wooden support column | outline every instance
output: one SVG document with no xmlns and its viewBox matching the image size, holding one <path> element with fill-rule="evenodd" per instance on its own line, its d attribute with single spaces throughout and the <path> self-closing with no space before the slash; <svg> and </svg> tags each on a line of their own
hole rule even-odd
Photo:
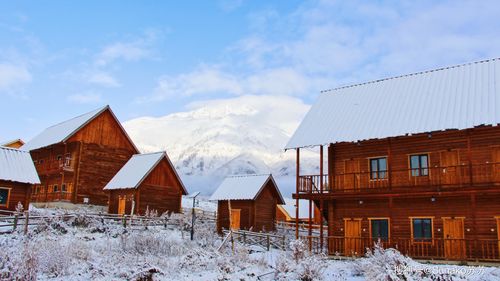
<svg viewBox="0 0 500 281">
<path fill-rule="evenodd" d="M 328 225 L 328 237 L 331 237 L 334 236 L 334 218 L 335 214 L 334 209 L 334 201 L 330 200 L 329 202 L 328 200 L 328 219 L 327 217 Z M 328 254 L 330 254 L 334 252 L 334 248 L 333 250 L 334 245 L 331 240 L 330 238 L 327 239 L 328 250 Z"/>
<path fill-rule="evenodd" d="M 320 211 L 320 216 L 319 220 L 320 226 L 320 248 L 322 251 L 323 247 L 323 201 L 321 198 L 319 207 Z M 324 183 L 324 179 L 323 181 L 324 176 L 323 171 L 323 147 L 321 144 L 320 149 L 320 189 L 321 195 L 324 191 L 323 187 Z"/>
<path fill-rule="evenodd" d="M 391 138 L 388 138 L 388 164 L 387 162 L 388 168 L 388 180 L 389 188 L 391 191 L 392 187 L 392 155 L 391 142 Z"/>
<path fill-rule="evenodd" d="M 473 184 L 473 179 L 472 162 L 471 143 L 471 135 L 470 130 L 468 130 L 466 131 L 467 137 L 467 155 L 468 159 L 469 175 L 469 183 L 471 187 Z M 460 164 L 460 160 L 459 158 L 459 162 Z"/>
<path fill-rule="evenodd" d="M 299 176 L 300 166 L 300 148 L 296 148 L 296 214 L 295 221 L 296 229 L 295 234 L 297 240 L 299 237 L 299 188 L 300 180 Z"/>
</svg>

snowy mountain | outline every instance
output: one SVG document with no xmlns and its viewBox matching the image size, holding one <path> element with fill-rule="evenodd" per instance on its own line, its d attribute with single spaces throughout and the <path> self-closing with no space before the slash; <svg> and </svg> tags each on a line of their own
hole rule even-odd
<svg viewBox="0 0 500 281">
<path fill-rule="evenodd" d="M 242 96 L 236 98 L 203 102 L 190 105 L 188 111 L 171 114 L 161 117 L 142 117 L 125 122 L 124 126 L 138 147 L 144 152 L 166 150 L 168 154 L 191 191 L 200 189 L 209 195 L 226 175 L 271 173 L 278 177 L 295 176 L 295 156 L 293 152 L 284 152 L 283 148 L 309 108 L 298 99 L 290 97 L 262 96 Z M 304 169 L 312 172 L 319 165 L 316 153 L 311 151 L 304 151 L 301 162 Z"/>
</svg>

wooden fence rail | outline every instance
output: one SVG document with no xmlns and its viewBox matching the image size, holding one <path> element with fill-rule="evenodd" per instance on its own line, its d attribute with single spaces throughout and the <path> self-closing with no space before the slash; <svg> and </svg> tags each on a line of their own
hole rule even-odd
<svg viewBox="0 0 500 281">
<path fill-rule="evenodd" d="M 262 247 L 268 251 L 272 248 L 284 250 L 288 249 L 287 248 L 287 237 L 284 235 L 277 235 L 269 233 L 256 232 L 241 230 L 230 231 L 228 230 L 223 230 L 223 235 L 227 236 L 231 234 L 230 238 L 247 245 L 254 245 Z"/>
</svg>

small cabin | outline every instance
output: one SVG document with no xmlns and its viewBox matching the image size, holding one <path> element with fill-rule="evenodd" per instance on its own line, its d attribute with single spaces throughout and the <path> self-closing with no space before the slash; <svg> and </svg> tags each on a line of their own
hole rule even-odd
<svg viewBox="0 0 500 281">
<path fill-rule="evenodd" d="M 29 152 L 7 147 L 0 147 L 0 210 L 5 210 L 14 211 L 19 202 L 23 205 L 24 209 L 28 209 L 30 201 L 31 187 L 35 184 L 41 184 L 31 157 Z"/>
<path fill-rule="evenodd" d="M 21 139 L 16 139 L 14 140 L 13 140 L 6 142 L 2 144 L 0 144 L 0 146 L 8 147 L 13 148 L 19 148 L 25 144 Z"/>
<path fill-rule="evenodd" d="M 285 198 L 285 204 L 277 206 L 276 213 L 276 220 L 280 222 L 292 223 L 296 223 L 296 200 L 291 198 Z M 312 224 L 320 224 L 319 220 L 320 212 L 319 208 L 311 201 L 311 209 L 312 211 L 310 216 L 309 213 L 310 213 L 309 206 L 309 200 L 299 199 L 299 215 L 298 219 L 299 223 L 307 223 L 311 220 Z"/>
<path fill-rule="evenodd" d="M 217 230 L 220 234 L 223 229 L 231 229 L 236 230 L 240 229 L 256 231 L 271 231 L 275 230 L 276 213 L 276 205 L 285 203 L 276 183 L 271 175 L 250 175 L 246 176 L 235 176 L 226 178 L 221 184 L 211 197 L 210 200 L 218 202 L 217 213 Z"/>
<path fill-rule="evenodd" d="M 153 211 L 157 211 L 159 215 L 165 212 L 180 212 L 182 195 L 186 195 L 187 191 L 170 160 L 165 152 L 155 152 L 157 153 L 135 154 L 119 171 L 103 189 L 108 193 L 109 202 L 108 207 L 108 213 L 125 214 L 143 214 L 148 210 Z"/>
<path fill-rule="evenodd" d="M 38 207 L 49 207 L 72 208 L 79 204 L 87 204 L 99 206 L 104 209 L 107 204 L 108 197 L 103 188 L 133 155 L 140 152 L 136 147 L 108 105 L 75 117 L 47 128 L 20 148 L 30 152 L 42 184 L 33 187 L 31 198 L 34 205 Z"/>
</svg>

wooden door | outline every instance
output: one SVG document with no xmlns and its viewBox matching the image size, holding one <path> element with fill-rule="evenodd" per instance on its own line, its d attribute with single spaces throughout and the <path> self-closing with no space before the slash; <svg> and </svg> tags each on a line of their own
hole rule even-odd
<svg viewBox="0 0 500 281">
<path fill-rule="evenodd" d="M 342 177 L 344 178 L 343 185 L 342 189 L 352 190 L 354 189 L 358 189 L 359 187 L 359 171 L 360 173 L 359 161 L 355 159 L 351 159 L 353 160 L 345 160 L 344 176 Z"/>
<path fill-rule="evenodd" d="M 441 166 L 441 184 L 455 184 L 460 182 L 460 178 L 459 167 L 458 168 L 459 162 L 458 151 L 442 151 L 441 154 L 441 160 L 440 158 Z"/>
<path fill-rule="evenodd" d="M 241 209 L 231 209 L 231 230 L 239 230 L 240 228 L 240 227 Z"/>
<path fill-rule="evenodd" d="M 126 198 L 125 196 L 119 196 L 118 203 L 118 213 L 119 215 L 123 215 L 125 214 Z"/>
<path fill-rule="evenodd" d="M 500 184 L 500 148 L 498 147 L 492 149 L 492 161 L 493 162 L 492 167 L 492 182 L 495 183 Z"/>
<path fill-rule="evenodd" d="M 465 250 L 464 229 L 464 218 L 443 218 L 443 226 L 444 244 L 445 256 L 447 259 L 462 260 L 464 259 L 466 254 Z"/>
<path fill-rule="evenodd" d="M 361 219 L 345 219 L 345 224 L 344 247 L 344 252 L 345 256 L 358 256 L 363 255 L 362 249 L 361 232 Z"/>
</svg>

